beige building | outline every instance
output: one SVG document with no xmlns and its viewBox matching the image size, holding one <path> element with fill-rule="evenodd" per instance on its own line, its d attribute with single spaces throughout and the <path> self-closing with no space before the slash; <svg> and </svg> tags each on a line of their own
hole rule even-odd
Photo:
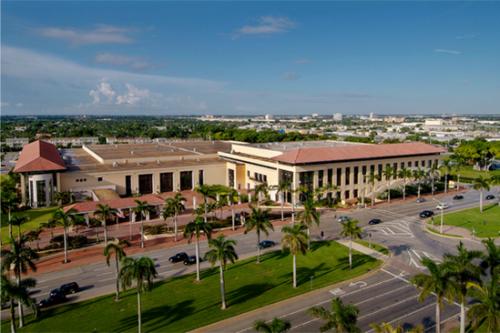
<svg viewBox="0 0 500 333">
<path fill-rule="evenodd" d="M 387 164 L 397 170 L 403 168 L 428 168 L 439 161 L 444 149 L 421 143 L 386 144 L 373 145 L 332 141 L 323 141 L 253 144 L 223 141 L 171 141 L 162 143 L 132 144 L 85 145 L 81 148 L 57 150 L 53 145 L 42 141 L 36 141 L 24 147 L 14 171 L 22 174 L 23 202 L 34 207 L 52 204 L 54 191 L 71 191 L 79 198 L 91 196 L 98 190 L 110 190 L 123 197 L 140 194 L 144 195 L 193 190 L 197 186 L 204 184 L 223 184 L 241 191 L 253 189 L 257 184 L 264 183 L 273 186 L 285 181 L 294 189 L 304 186 L 313 189 L 330 185 L 338 186 L 335 192 L 343 201 L 368 195 L 373 189 L 367 187 L 369 173 L 380 174 Z M 299 196 L 289 194 L 286 201 L 299 203 Z M 376 182 L 375 191 L 383 190 L 384 182 Z M 271 190 L 272 199 L 278 199 L 276 190 Z"/>
</svg>

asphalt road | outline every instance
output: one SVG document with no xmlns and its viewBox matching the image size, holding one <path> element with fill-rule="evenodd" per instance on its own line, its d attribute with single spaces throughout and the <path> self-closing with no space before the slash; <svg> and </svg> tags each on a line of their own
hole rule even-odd
<svg viewBox="0 0 500 333">
<path fill-rule="evenodd" d="M 360 324 L 363 330 L 369 330 L 369 323 L 376 321 L 397 321 L 411 325 L 422 323 L 432 330 L 434 309 L 430 305 L 431 299 L 422 304 L 416 301 L 416 290 L 401 279 L 400 274 L 408 278 L 408 273 L 422 270 L 419 260 L 424 256 L 439 260 L 445 252 L 453 252 L 459 240 L 443 238 L 426 233 L 422 229 L 418 213 L 425 209 L 435 210 L 436 202 L 429 200 L 423 203 L 416 203 L 414 199 L 376 208 L 358 209 L 345 214 L 360 221 L 360 225 L 370 234 L 373 241 L 387 246 L 392 253 L 391 264 L 386 268 L 388 272 L 379 273 L 366 287 L 363 292 L 347 288 L 342 296 L 347 301 L 358 305 L 361 311 Z M 102 262 L 58 272 L 37 275 L 38 283 L 33 295 L 38 299 L 46 297 L 51 290 L 64 283 L 75 281 L 82 287 L 82 291 L 70 297 L 70 301 L 78 301 L 113 292 L 116 274 L 113 268 L 106 265 L 103 258 Z M 174 264 L 168 263 L 168 258 L 178 252 L 184 251 L 194 255 L 194 243 L 143 253 L 155 260 L 160 278 L 165 278 L 195 272 L 195 266 L 185 266 L 181 263 Z M 320 226 L 312 229 L 312 238 L 319 238 L 320 232 L 324 232 L 326 238 L 333 239 L 338 238 L 340 226 L 336 219 L 342 213 L 328 212 L 322 214 Z M 242 259 L 256 254 L 256 233 L 231 236 L 238 242 L 237 251 Z M 320 324 L 305 313 L 300 311 L 295 313 L 285 313 L 292 322 L 297 331 L 316 331 Z M 477 206 L 479 201 L 479 192 L 471 190 L 464 194 L 464 200 L 452 201 L 453 192 L 440 201 L 450 202 L 450 211 Z M 328 293 L 316 299 L 312 299 L 313 304 L 324 302 L 328 303 L 335 295 Z M 281 235 L 279 227 L 266 238 L 279 242 Z M 466 247 L 482 249 L 480 242 L 465 240 Z M 368 221 L 373 218 L 382 218 L 383 224 L 369 227 Z M 207 243 L 203 242 L 199 244 L 201 255 L 207 250 Z M 443 318 L 449 318 L 457 312 L 451 307 Z M 225 331 L 239 331 L 234 327 L 225 327 Z M 498 196 L 497 188 L 489 192 Z M 202 268 L 208 267 L 209 263 L 203 262 Z M 1 311 L 3 319 L 5 311 Z"/>
</svg>

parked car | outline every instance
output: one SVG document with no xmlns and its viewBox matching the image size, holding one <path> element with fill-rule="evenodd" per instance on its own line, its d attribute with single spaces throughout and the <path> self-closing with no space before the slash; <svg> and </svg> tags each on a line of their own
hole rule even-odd
<svg viewBox="0 0 500 333">
<path fill-rule="evenodd" d="M 424 198 L 417 198 L 416 201 L 418 203 L 422 203 L 426 201 L 426 199 Z"/>
<path fill-rule="evenodd" d="M 343 216 L 339 216 L 337 220 L 338 222 L 343 223 L 349 221 L 351 218 L 349 216 L 341 215 Z"/>
<path fill-rule="evenodd" d="M 485 199 L 488 200 L 492 200 L 496 197 L 492 194 L 490 194 L 486 196 Z"/>
<path fill-rule="evenodd" d="M 194 256 L 189 256 L 183 261 L 184 265 L 192 265 L 196 263 L 196 256 L 192 255 Z M 202 261 L 201 257 L 200 259 L 200 263 Z"/>
<path fill-rule="evenodd" d="M 420 218 L 428 218 L 434 215 L 434 212 L 429 210 L 425 210 L 423 211 L 419 214 Z"/>
<path fill-rule="evenodd" d="M 459 194 L 458 194 L 454 196 L 453 199 L 454 200 L 460 200 L 464 199 L 464 196 Z"/>
<path fill-rule="evenodd" d="M 182 262 L 186 260 L 188 257 L 187 253 L 183 252 L 182 252 L 175 254 L 176 255 L 170 257 L 169 260 L 172 263 Z"/>
<path fill-rule="evenodd" d="M 382 220 L 377 218 L 373 218 L 375 219 L 371 219 L 368 223 L 370 225 L 374 225 L 382 223 Z"/>
<path fill-rule="evenodd" d="M 277 244 L 273 241 L 269 240 L 264 240 L 259 243 L 259 247 L 262 249 L 272 247 L 276 245 Z"/>
<path fill-rule="evenodd" d="M 51 292 L 48 298 L 41 300 L 38 304 L 39 308 L 47 307 L 62 303 L 66 301 L 67 301 L 66 295 L 59 290 L 60 289 L 56 289 L 52 291 Z"/>
<path fill-rule="evenodd" d="M 443 202 L 444 203 L 440 203 L 436 206 L 437 207 L 435 208 L 440 210 L 449 208 L 449 205 L 447 203 Z"/>
</svg>

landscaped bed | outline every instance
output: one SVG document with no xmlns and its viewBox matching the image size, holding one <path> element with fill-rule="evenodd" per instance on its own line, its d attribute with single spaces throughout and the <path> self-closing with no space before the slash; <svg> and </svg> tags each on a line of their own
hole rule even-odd
<svg viewBox="0 0 500 333">
<path fill-rule="evenodd" d="M 142 296 L 143 319 L 143 330 L 147 332 L 156 331 L 184 332 L 202 326 L 309 291 L 318 288 L 326 286 L 361 275 L 378 267 L 380 262 L 368 256 L 355 252 L 353 270 L 349 269 L 347 248 L 335 242 L 312 243 L 312 250 L 304 256 L 298 256 L 297 261 L 298 285 L 296 289 L 292 288 L 292 258 L 289 254 L 276 251 L 263 255 L 260 264 L 255 264 L 255 258 L 243 260 L 228 266 L 225 276 L 228 307 L 225 311 L 220 309 L 219 278 L 218 268 L 202 271 L 202 282 L 194 283 L 194 274 L 170 279 L 156 284 L 152 290 Z M 115 302 L 112 295 L 102 297 L 45 311 L 37 321 L 29 320 L 28 325 L 20 332 L 89 332 L 93 331 L 106 332 L 137 332 L 136 301 L 135 289 L 124 294 L 121 301 Z M 4 331 L 9 331 L 8 322 L 4 321 L 1 326 Z"/>
<path fill-rule="evenodd" d="M 470 229 L 471 233 L 474 229 L 474 236 L 481 237 L 500 237 L 500 207 L 497 203 L 484 207 L 483 213 L 480 213 L 479 208 L 468 209 L 450 213 L 444 215 L 444 224 Z"/>
</svg>

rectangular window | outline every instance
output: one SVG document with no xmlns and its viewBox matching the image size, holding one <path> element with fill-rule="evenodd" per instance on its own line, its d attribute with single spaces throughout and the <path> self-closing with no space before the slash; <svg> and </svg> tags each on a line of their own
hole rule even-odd
<svg viewBox="0 0 500 333">
<path fill-rule="evenodd" d="M 186 190 L 191 190 L 193 187 L 193 182 L 192 171 L 181 171 L 180 174 L 180 189 L 181 191 Z"/>
<path fill-rule="evenodd" d="M 419 160 L 415 161 L 415 167 L 418 168 L 419 166 L 419 161 L 417 161 Z"/>
<path fill-rule="evenodd" d="M 132 176 L 128 175 L 126 176 L 125 177 L 125 192 L 127 196 L 130 196 L 132 194 L 131 181 L 131 177 Z"/>
<path fill-rule="evenodd" d="M 336 184 L 337 186 L 341 186 L 341 168 L 337 168 L 336 171 Z"/>
<path fill-rule="evenodd" d="M 378 164 L 378 176 L 381 180 L 383 169 L 383 168 L 382 164 Z"/>
<path fill-rule="evenodd" d="M 375 165 L 370 165 L 370 174 L 375 174 Z"/>
<path fill-rule="evenodd" d="M 403 169 L 404 169 L 405 165 L 405 163 L 403 162 L 400 163 L 400 168 Z"/>
<path fill-rule="evenodd" d="M 350 192 L 351 191 L 347 190 L 345 192 L 345 197 L 346 201 L 348 199 L 350 199 Z"/>
<path fill-rule="evenodd" d="M 345 185 L 349 185 L 350 183 L 350 167 L 346 167 L 345 170 Z"/>
<path fill-rule="evenodd" d="M 312 192 L 313 191 L 314 181 L 314 171 L 309 171 L 305 172 L 300 172 L 299 174 L 299 178 L 300 186 L 301 186 L 305 187 L 308 191 Z M 301 193 L 299 198 L 301 201 L 305 201 L 305 197 L 303 193 Z"/>
<path fill-rule="evenodd" d="M 149 194 L 153 192 L 152 174 L 146 174 L 144 175 L 140 175 L 138 176 L 139 184 L 139 193 L 142 194 Z"/>
<path fill-rule="evenodd" d="M 235 173 L 233 169 L 228 169 L 228 186 L 232 188 L 234 188 L 235 178 Z"/>
<path fill-rule="evenodd" d="M 97 180 L 98 182 L 102 182 L 103 181 L 103 177 L 98 177 Z"/>
<path fill-rule="evenodd" d="M 398 165 L 395 161 L 395 163 L 393 163 L 393 170 L 394 174 L 393 175 L 393 179 L 397 179 L 398 169 Z"/>
<path fill-rule="evenodd" d="M 166 173 L 160 173 L 160 192 L 172 192 L 173 190 L 173 174 L 172 172 L 168 172 Z"/>
<path fill-rule="evenodd" d="M 432 160 L 428 160 L 428 168 L 431 168 L 432 166 Z"/>
<path fill-rule="evenodd" d="M 412 167 L 412 161 L 408 161 L 407 164 L 409 169 L 410 168 Z"/>
<path fill-rule="evenodd" d="M 354 178 L 354 184 L 358 184 L 358 180 L 359 168 L 357 165 L 355 168 L 354 166 L 354 176 L 353 174 Z"/>
<path fill-rule="evenodd" d="M 358 197 L 358 191 L 356 188 L 353 192 L 353 197 L 356 198 Z"/>
<path fill-rule="evenodd" d="M 328 185 L 332 185 L 333 183 L 333 169 L 328 169 L 327 172 L 327 183 Z"/>
<path fill-rule="evenodd" d="M 319 170 L 318 173 L 318 186 L 319 188 L 323 187 L 323 182 L 324 172 L 323 170 Z"/>
<path fill-rule="evenodd" d="M 421 163 L 422 168 L 425 168 L 425 160 L 422 160 Z"/>
<path fill-rule="evenodd" d="M 203 170 L 199 170 L 198 173 L 198 183 L 200 186 L 204 185 L 204 172 Z M 233 185 L 232 187 L 234 186 L 234 182 L 233 181 Z M 233 172 L 233 177 L 234 175 L 234 170 Z M 233 178 L 234 180 L 234 177 Z"/>
<path fill-rule="evenodd" d="M 37 206 L 44 206 L 46 203 L 46 184 L 45 180 L 40 180 L 36 181 L 37 203 Z"/>
<path fill-rule="evenodd" d="M 291 190 L 287 191 L 285 201 L 291 203 L 292 199 L 292 195 L 291 191 L 293 180 L 293 173 L 289 171 L 283 170 L 279 170 L 279 184 L 283 184 L 284 183 L 288 184 L 288 185 L 290 189 Z"/>
</svg>

